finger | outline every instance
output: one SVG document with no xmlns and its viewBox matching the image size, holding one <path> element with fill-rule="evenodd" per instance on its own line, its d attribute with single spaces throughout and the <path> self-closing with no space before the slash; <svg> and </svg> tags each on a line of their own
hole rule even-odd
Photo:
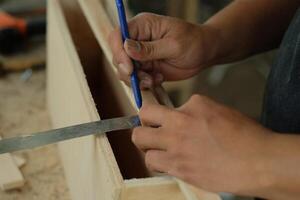
<svg viewBox="0 0 300 200">
<path fill-rule="evenodd" d="M 124 74 L 122 74 L 118 71 L 117 73 L 118 79 L 123 81 L 128 87 L 132 87 L 131 86 L 130 78 L 128 76 L 124 76 Z"/>
<path fill-rule="evenodd" d="M 145 159 L 146 166 L 152 171 L 162 172 L 163 173 L 167 173 L 169 170 L 172 161 L 170 157 L 165 151 L 154 150 L 150 150 L 146 152 Z"/>
<path fill-rule="evenodd" d="M 159 15 L 151 13 L 140 13 L 131 19 L 128 23 L 128 25 L 130 33 L 130 37 L 133 39 L 141 41 L 148 41 L 151 39 L 155 40 L 163 37 L 168 29 L 166 25 L 164 25 L 166 22 L 166 17 Z"/>
<path fill-rule="evenodd" d="M 138 76 L 140 81 L 140 85 L 142 89 L 148 89 L 152 87 L 154 81 L 153 80 L 151 75 L 143 71 L 138 71 Z"/>
<path fill-rule="evenodd" d="M 166 150 L 167 148 L 168 139 L 167 138 L 162 132 L 160 128 L 140 127 L 133 129 L 132 139 L 133 143 L 140 149 L 143 151 L 150 150 L 148 149 Z"/>
<path fill-rule="evenodd" d="M 161 73 L 158 73 L 153 75 L 154 77 L 154 85 L 161 85 L 164 81 L 164 77 Z"/>
<path fill-rule="evenodd" d="M 166 125 L 171 118 L 171 116 L 174 112 L 170 109 L 164 106 L 156 104 L 150 104 L 145 102 L 139 112 L 139 116 L 141 120 L 144 125 L 153 126 L 161 126 Z"/>
<path fill-rule="evenodd" d="M 122 73 L 122 70 L 119 65 L 115 59 L 113 59 L 113 63 L 115 67 L 116 65 L 117 71 L 117 73 L 118 79 L 123 81 L 126 85 L 130 86 L 130 77 L 124 73 Z"/>
<path fill-rule="evenodd" d="M 148 73 L 153 72 L 154 66 L 153 68 L 154 64 L 152 61 L 148 61 L 144 62 L 141 61 L 140 63 L 141 63 L 140 69 Z"/>
<path fill-rule="evenodd" d="M 174 48 L 173 40 L 169 39 L 161 39 L 153 41 L 146 42 L 140 41 L 136 41 L 129 39 L 128 38 L 125 42 L 124 47 L 127 54 L 132 58 L 138 61 L 148 61 L 161 59 L 165 59 L 173 57 L 177 54 L 177 50 L 178 49 Z"/>
<path fill-rule="evenodd" d="M 130 82 L 130 78 L 131 74 L 128 73 L 131 73 L 127 70 L 126 72 L 126 69 L 128 69 L 128 67 L 121 63 L 122 64 L 119 64 L 117 68 L 120 75 L 120 79 L 125 82 Z"/>
<path fill-rule="evenodd" d="M 116 66 L 120 65 L 118 64 L 123 64 L 123 67 L 121 73 L 122 73 L 128 76 L 132 73 L 133 69 L 132 63 L 130 59 L 126 53 L 124 49 L 121 33 L 119 28 L 117 28 L 111 32 L 109 36 L 109 44 L 113 54 L 113 61 Z"/>
</svg>

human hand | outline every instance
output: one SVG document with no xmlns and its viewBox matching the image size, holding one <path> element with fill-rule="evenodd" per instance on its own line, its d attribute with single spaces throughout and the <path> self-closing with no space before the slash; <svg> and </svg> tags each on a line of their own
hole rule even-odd
<svg viewBox="0 0 300 200">
<path fill-rule="evenodd" d="M 154 171 L 164 172 L 181 179 L 195 186 L 214 192 L 227 192 L 242 195 L 251 195 L 256 190 L 264 188 L 267 179 L 264 175 L 262 161 L 263 160 L 265 143 L 273 133 L 269 130 L 264 128 L 254 121 L 238 112 L 215 102 L 206 97 L 195 95 L 186 104 L 176 110 L 170 109 L 160 105 L 145 104 L 140 111 L 139 115 L 144 127 L 135 128 L 133 132 L 132 139 L 136 146 L 145 152 L 145 160 L 147 167 Z"/>
<path fill-rule="evenodd" d="M 217 42 L 217 31 L 204 26 L 195 25 L 175 18 L 168 17 L 152 14 L 140 14 L 128 22 L 130 37 L 135 40 L 127 40 L 123 46 L 119 27 L 110 34 L 109 41 L 114 56 L 113 61 L 118 68 L 120 79 L 130 85 L 130 78 L 133 68 L 130 58 L 137 60 L 141 64 L 140 69 L 138 74 L 141 81 L 141 88 L 148 88 L 155 84 L 160 84 L 164 81 L 182 80 L 193 76 L 206 66 L 211 64 L 215 49 L 215 45 Z"/>
</svg>

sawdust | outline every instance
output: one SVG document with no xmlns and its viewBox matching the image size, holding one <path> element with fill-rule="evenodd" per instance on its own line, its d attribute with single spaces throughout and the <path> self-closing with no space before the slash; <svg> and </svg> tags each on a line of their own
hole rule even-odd
<svg viewBox="0 0 300 200">
<path fill-rule="evenodd" d="M 45 71 L 38 71 L 33 73 L 32 77 L 26 82 L 22 81 L 20 77 L 21 73 L 10 74 L 0 79 L 0 134 L 3 138 L 15 136 L 28 133 L 41 131 L 50 129 L 49 117 L 46 109 L 45 86 Z M 66 200 L 70 199 L 63 172 L 62 166 L 60 162 L 56 145 L 52 145 L 32 150 L 28 150 L 14 153 L 26 159 L 26 164 L 21 170 L 26 180 L 26 184 L 21 190 L 14 190 L 7 192 L 0 191 L 0 200 L 33 200 L 37 199 L 54 200 Z"/>
</svg>

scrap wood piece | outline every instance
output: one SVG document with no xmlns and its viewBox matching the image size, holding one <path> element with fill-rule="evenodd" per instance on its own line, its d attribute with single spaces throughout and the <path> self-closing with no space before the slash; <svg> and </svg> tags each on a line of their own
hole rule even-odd
<svg viewBox="0 0 300 200">
<path fill-rule="evenodd" d="M 22 174 L 16 164 L 11 155 L 12 154 L 6 153 L 0 155 L 0 186 L 2 190 L 8 190 L 20 188 L 25 185 L 25 181 Z M 0 138 L 1 140 L 1 136 Z"/>
<path fill-rule="evenodd" d="M 26 163 L 26 160 L 22 157 L 16 155 L 12 155 L 13 160 L 15 164 L 16 164 L 18 168 L 22 168 Z"/>
</svg>

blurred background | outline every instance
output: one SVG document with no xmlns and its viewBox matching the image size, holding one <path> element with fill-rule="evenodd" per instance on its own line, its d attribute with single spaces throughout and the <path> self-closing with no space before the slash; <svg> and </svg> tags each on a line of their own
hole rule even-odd
<svg viewBox="0 0 300 200">
<path fill-rule="evenodd" d="M 23 132 L 35 132 L 50 129 L 48 113 L 46 108 L 45 87 L 46 39 L 45 35 L 46 27 L 46 0 L 0 0 L 0 7 L 1 12 L 0 21 L 0 136 L 7 137 L 15 136 Z M 235 108 L 255 119 L 259 120 L 262 104 L 265 84 L 275 52 L 268 52 L 240 62 L 214 67 L 203 72 L 197 76 L 185 81 L 164 84 L 166 88 L 176 106 L 180 106 L 189 99 L 192 94 L 197 93 L 209 96 L 227 105 Z M 54 145 L 45 147 L 30 151 L 26 151 L 16 154 L 26 159 L 27 163 L 22 169 L 23 174 L 27 182 L 23 189 L 8 191 L 0 191 L 0 199 L 8 200 L 19 199 L 25 200 L 34 199 L 70 199 L 63 175 L 63 170 L 59 160 L 58 153 Z M 230 0 L 140 0 L 128 0 L 128 7 L 134 15 L 141 12 L 152 12 L 181 18 L 194 23 L 201 23 L 228 4 Z M 228 196 L 227 199 L 246 199 Z M 27 33 L 23 34 L 26 29 Z"/>
</svg>

